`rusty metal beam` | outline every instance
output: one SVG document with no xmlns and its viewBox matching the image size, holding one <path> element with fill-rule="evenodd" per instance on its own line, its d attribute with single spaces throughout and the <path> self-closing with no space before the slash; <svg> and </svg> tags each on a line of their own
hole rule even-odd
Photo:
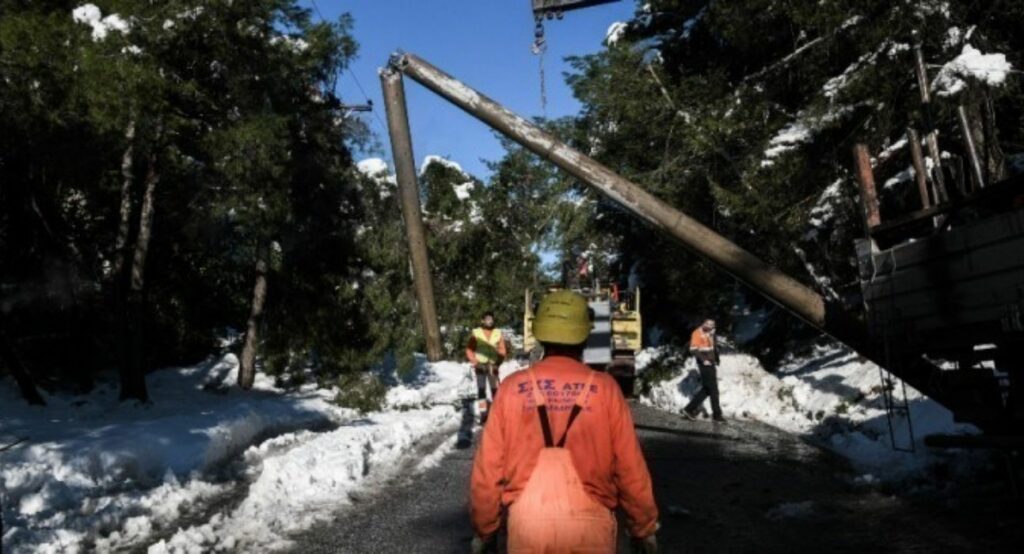
<svg viewBox="0 0 1024 554">
<path fill-rule="evenodd" d="M 440 361 L 443 356 L 442 342 L 437 318 L 425 231 L 422 216 L 418 184 L 409 126 L 404 87 L 401 74 L 386 68 L 381 74 L 381 80 L 401 206 L 409 248 L 414 282 L 426 347 L 426 353 L 429 361 Z"/>
<path fill-rule="evenodd" d="M 870 238 L 870 231 L 881 224 L 880 210 L 875 181 L 871 164 L 870 155 L 866 145 L 858 143 L 853 147 L 854 158 L 867 232 Z"/>
</svg>

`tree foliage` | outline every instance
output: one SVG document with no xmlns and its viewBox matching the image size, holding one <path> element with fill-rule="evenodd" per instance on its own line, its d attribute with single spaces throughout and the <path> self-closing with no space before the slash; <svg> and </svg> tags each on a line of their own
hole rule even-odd
<svg viewBox="0 0 1024 554">
<path fill-rule="evenodd" d="M 881 2 L 866 0 L 823 2 L 655 0 L 639 2 L 635 17 L 597 54 L 575 58 L 569 82 L 583 106 L 577 137 L 601 161 L 777 267 L 818 289 L 826 297 L 855 309 L 857 288 L 852 239 L 863 235 L 851 165 L 851 145 L 866 142 L 879 160 L 876 173 L 881 184 L 910 166 L 904 135 L 907 126 L 924 127 L 912 62 L 914 44 L 921 43 L 931 71 L 957 56 L 966 43 L 987 52 L 1004 52 L 1014 68 L 1021 66 L 1021 37 L 1014 30 L 1021 8 L 1012 2 Z M 737 297 L 733 280 L 610 205 L 601 204 L 589 216 L 593 232 L 614 238 L 624 266 L 631 267 L 647 289 L 646 322 L 679 331 L 681 320 L 707 313 L 728 316 Z M 1021 89 L 1013 75 L 1002 87 L 986 87 L 971 79 L 968 90 L 952 97 L 938 97 L 936 118 L 943 149 L 955 157 L 964 154 L 955 121 L 956 103 L 993 108 L 995 127 L 990 131 L 1004 149 L 1021 150 Z M 904 175 L 885 189 L 883 212 L 893 213 L 913 207 L 916 191 Z"/>
</svg>

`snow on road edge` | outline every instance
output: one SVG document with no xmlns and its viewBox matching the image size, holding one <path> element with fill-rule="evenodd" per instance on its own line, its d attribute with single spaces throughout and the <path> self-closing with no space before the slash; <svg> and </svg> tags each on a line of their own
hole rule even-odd
<svg viewBox="0 0 1024 554">
<path fill-rule="evenodd" d="M 230 354 L 197 366 L 163 370 L 146 376 L 155 403 L 147 406 L 118 402 L 116 387 L 104 384 L 88 397 L 57 395 L 47 397 L 48 407 L 26 406 L 11 383 L 0 381 L 0 445 L 19 437 L 31 438 L 24 446 L 0 454 L 0 496 L 3 500 L 3 552 L 51 552 L 106 551 L 144 546 L 152 536 L 166 536 L 176 522 L 212 500 L 231 492 L 234 483 L 219 482 L 213 474 L 219 466 L 241 453 L 256 496 L 241 503 L 250 518 L 269 518 L 270 532 L 292 528 L 274 518 L 281 517 L 257 499 L 273 486 L 259 483 L 271 476 L 316 480 L 320 488 L 337 492 L 355 488 L 360 472 L 370 473 L 396 459 L 420 438 L 458 424 L 457 399 L 473 392 L 468 366 L 452 362 L 418 363 L 416 372 L 390 390 L 384 411 L 361 418 L 355 411 L 338 407 L 333 401 L 336 390 L 307 385 L 288 392 L 277 388 L 269 377 L 259 374 L 253 392 L 235 389 L 238 360 Z M 304 476 L 287 460 L 292 457 L 320 468 Z M 334 501 L 314 494 L 292 495 L 289 488 L 287 498 L 313 503 Z M 318 434 L 307 430 L 337 426 L 338 430 Z M 277 539 L 268 534 L 258 538 L 269 543 Z M 218 519 L 225 526 L 231 518 L 222 514 Z"/>
<path fill-rule="evenodd" d="M 934 433 L 976 433 L 974 426 L 955 423 L 951 412 L 907 385 L 907 392 L 914 435 L 914 454 L 892 449 L 878 366 L 839 346 L 822 346 L 799 358 L 790 359 L 774 374 L 765 371 L 756 358 L 742 354 L 723 354 L 718 374 L 722 408 L 726 417 L 753 419 L 808 438 L 847 459 L 866 482 L 879 480 L 892 482 L 927 477 L 930 471 L 945 467 L 954 473 L 971 471 L 984 462 L 977 454 L 954 450 L 930 450 L 922 444 L 924 436 Z M 694 359 L 688 358 L 682 366 L 671 360 L 667 349 L 647 349 L 637 358 L 641 371 L 665 360 L 675 376 L 653 384 L 640 399 L 642 403 L 679 414 L 700 387 Z M 906 421 L 897 419 L 894 423 L 897 446 L 911 446 Z"/>
</svg>

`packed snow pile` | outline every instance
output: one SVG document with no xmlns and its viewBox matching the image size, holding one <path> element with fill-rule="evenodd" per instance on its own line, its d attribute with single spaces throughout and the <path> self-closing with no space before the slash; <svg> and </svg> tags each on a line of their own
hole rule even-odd
<svg viewBox="0 0 1024 554">
<path fill-rule="evenodd" d="M 0 499 L 3 503 L 3 552 L 68 552 L 143 548 L 162 539 L 166 551 L 199 551 L 228 544 L 266 546 L 280 541 L 278 534 L 297 529 L 347 501 L 347 494 L 367 479 L 385 474 L 410 447 L 429 435 L 456 430 L 461 419 L 457 400 L 472 393 L 470 368 L 458 363 L 418 364 L 414 372 L 403 379 L 393 375 L 384 410 L 363 416 L 334 404 L 337 389 L 319 389 L 312 383 L 287 392 L 276 387 L 270 378 L 258 373 L 254 390 L 245 393 L 235 387 L 238 361 L 230 354 L 197 366 L 157 371 L 146 378 L 154 403 L 147 405 L 118 402 L 116 386 L 103 384 L 87 397 L 49 395 L 45 407 L 27 406 L 9 380 L 0 381 L 0 447 L 24 438 L 23 443 L 0 454 Z M 239 478 L 252 483 L 247 497 L 230 513 L 214 514 L 209 522 L 178 532 L 176 522 L 183 519 L 206 521 L 205 507 L 238 492 Z M 225 477 L 227 462 L 239 460 L 242 474 Z M 205 534 L 217 528 L 216 542 Z M 263 529 L 258 535 L 249 526 Z"/>
<path fill-rule="evenodd" d="M 972 79 L 996 87 L 1001 86 L 1012 69 L 1011 65 L 1007 60 L 1005 54 L 1000 53 L 984 54 L 969 44 L 963 46 L 962 53 L 942 67 L 932 85 L 932 89 L 940 96 L 952 96 L 964 90 L 967 86 L 966 79 Z"/>
<path fill-rule="evenodd" d="M 922 444 L 923 436 L 934 433 L 975 433 L 973 426 L 954 423 L 951 412 L 908 386 L 906 390 L 913 428 L 915 453 L 893 450 L 878 367 L 844 348 L 829 346 L 816 348 L 811 356 L 789 360 L 775 375 L 765 371 L 755 357 L 742 354 L 726 354 L 722 356 L 718 374 L 722 408 L 727 418 L 754 419 L 793 433 L 802 435 L 848 459 L 857 470 L 882 480 L 893 481 L 925 475 L 929 469 L 939 465 L 952 466 L 953 470 L 963 469 L 979 460 L 962 452 L 930 450 Z M 653 384 L 640 401 L 655 407 L 679 413 L 700 387 L 694 359 L 690 356 L 672 378 Z M 893 422 L 896 445 L 902 448 L 911 446 L 907 421 L 896 417 Z M 667 357 L 668 351 L 647 349 L 638 356 L 638 365 L 649 366 Z"/>
</svg>

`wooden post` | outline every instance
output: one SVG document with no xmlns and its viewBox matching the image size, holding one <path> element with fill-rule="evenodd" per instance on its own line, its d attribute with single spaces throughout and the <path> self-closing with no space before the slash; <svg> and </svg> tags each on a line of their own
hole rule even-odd
<svg viewBox="0 0 1024 554">
<path fill-rule="evenodd" d="M 859 143 L 854 146 L 853 150 L 859 188 L 863 206 L 866 226 L 870 237 L 871 230 L 881 224 L 880 210 L 870 156 L 866 145 Z"/>
<path fill-rule="evenodd" d="M 926 170 L 919 136 L 915 129 L 908 127 L 906 131 L 910 149 L 912 163 L 914 168 L 915 178 L 920 196 L 922 209 L 929 208 L 932 204 L 930 199 L 926 174 Z"/>
<path fill-rule="evenodd" d="M 410 253 L 415 288 L 425 341 L 427 358 L 431 361 L 440 361 L 443 356 L 442 342 L 437 318 L 424 225 L 422 219 L 419 191 L 412 147 L 402 74 L 391 70 L 381 72 L 381 80 L 401 206 Z"/>
<path fill-rule="evenodd" d="M 916 74 L 919 87 L 926 130 L 926 140 L 930 156 L 933 162 L 933 181 L 937 192 L 936 203 L 947 202 L 949 199 L 942 171 L 941 154 L 937 140 L 937 131 L 934 124 L 931 112 L 930 85 L 925 66 L 921 47 L 918 43 L 915 47 Z"/>
<path fill-rule="evenodd" d="M 978 190 L 985 187 L 985 183 L 981 163 L 979 159 L 971 127 L 966 108 L 962 103 L 958 108 L 959 121 L 964 142 L 964 147 L 971 167 L 972 173 L 976 187 L 974 190 Z"/>
</svg>

